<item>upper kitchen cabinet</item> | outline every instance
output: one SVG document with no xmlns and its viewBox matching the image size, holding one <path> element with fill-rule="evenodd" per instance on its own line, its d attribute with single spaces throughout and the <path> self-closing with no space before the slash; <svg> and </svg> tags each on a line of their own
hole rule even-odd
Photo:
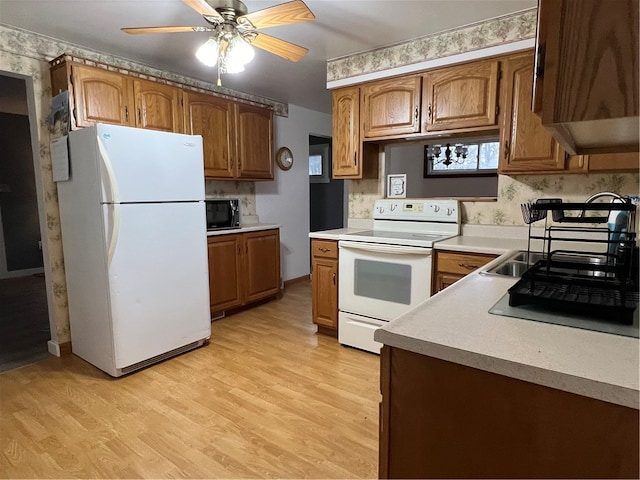
<svg viewBox="0 0 640 480">
<path fill-rule="evenodd" d="M 578 171 L 584 170 L 584 158 L 577 162 L 570 162 L 564 150 L 542 125 L 540 120 L 531 110 L 534 58 L 533 51 L 506 58 L 502 63 L 503 67 L 503 87 L 501 91 L 504 111 L 500 140 L 501 148 L 499 159 L 499 172 L 503 174 L 521 174 L 550 173 L 562 171 L 566 171 L 570 168 L 574 168 Z"/>
<path fill-rule="evenodd" d="M 423 75 L 422 110 L 422 131 L 426 133 L 439 131 L 468 129 L 479 130 L 498 129 L 498 106 L 497 102 L 499 73 L 499 60 L 484 60 L 440 69 Z"/>
<path fill-rule="evenodd" d="M 203 139 L 204 171 L 206 177 L 224 179 L 231 179 L 235 177 L 235 157 L 236 153 L 235 132 L 235 104 L 230 100 L 196 92 L 184 91 L 185 132 L 194 135 L 201 135 Z"/>
<path fill-rule="evenodd" d="M 135 118 L 133 94 L 131 79 L 119 73 L 100 68 L 65 62 L 61 62 L 53 65 L 51 71 L 52 91 L 54 96 L 63 91 L 69 90 L 70 96 L 70 105 L 73 122 L 75 127 L 85 127 L 100 123 L 135 126 Z"/>
<path fill-rule="evenodd" d="M 420 131 L 420 114 L 421 76 L 408 76 L 365 84 L 362 88 L 362 117 L 364 139 L 394 135 L 415 133 Z"/>
<path fill-rule="evenodd" d="M 533 110 L 540 116 L 542 123 L 571 154 L 630 152 L 639 150 L 638 22 L 639 0 L 618 0 L 611 2 L 599 0 L 539 0 L 536 62 Z"/>
<path fill-rule="evenodd" d="M 152 81 L 140 79 L 133 79 L 136 116 L 135 127 L 178 133 L 183 133 L 183 120 L 181 98 L 182 100 L 182 90 L 176 87 Z"/>
<path fill-rule="evenodd" d="M 373 177 L 377 175 L 378 161 L 377 156 L 378 146 L 370 143 L 363 144 L 360 137 L 361 126 L 360 121 L 360 87 L 348 87 L 333 91 L 332 122 L 332 178 L 359 179 L 366 177 Z M 366 160 L 366 170 L 364 164 Z"/>
<path fill-rule="evenodd" d="M 242 179 L 248 179 L 257 180 L 274 178 L 273 165 L 273 115 L 271 110 L 237 102 L 236 107 L 237 168 L 237 178 Z"/>
</svg>

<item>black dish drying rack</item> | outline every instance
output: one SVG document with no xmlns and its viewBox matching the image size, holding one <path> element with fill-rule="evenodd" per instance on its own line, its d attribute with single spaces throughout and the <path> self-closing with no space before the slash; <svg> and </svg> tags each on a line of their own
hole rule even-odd
<svg viewBox="0 0 640 480">
<path fill-rule="evenodd" d="M 524 221 L 529 225 L 528 258 L 532 256 L 532 241 L 542 241 L 542 259 L 532 264 L 517 283 L 508 290 L 510 306 L 537 305 L 549 310 L 574 313 L 623 324 L 632 324 L 639 299 L 638 264 L 638 251 L 636 247 L 635 218 L 636 206 L 628 202 L 604 203 L 565 203 L 558 199 L 541 199 L 535 202 L 521 205 Z M 545 219 L 542 236 L 532 229 L 532 224 Z M 609 220 L 612 212 L 624 213 L 617 218 L 622 219 L 613 226 Z M 556 224 L 551 224 L 548 219 L 548 211 Z M 584 248 L 575 249 L 577 244 Z"/>
</svg>

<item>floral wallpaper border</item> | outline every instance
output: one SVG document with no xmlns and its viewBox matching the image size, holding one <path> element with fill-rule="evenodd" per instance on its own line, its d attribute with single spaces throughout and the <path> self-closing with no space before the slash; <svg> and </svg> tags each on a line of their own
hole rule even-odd
<svg viewBox="0 0 640 480">
<path fill-rule="evenodd" d="M 536 33 L 537 9 L 534 8 L 463 27 L 429 35 L 391 46 L 328 61 L 327 68 L 327 78 L 328 82 L 413 64 L 499 45 L 534 38 Z"/>
<path fill-rule="evenodd" d="M 48 62 L 62 55 L 66 55 L 71 59 L 84 63 L 91 64 L 95 62 L 113 67 L 122 73 L 131 74 L 143 78 L 162 79 L 169 83 L 190 87 L 197 91 L 206 92 L 212 92 L 251 103 L 271 106 L 276 115 L 288 117 L 288 105 L 277 101 L 233 90 L 171 72 L 164 71 L 113 55 L 99 52 L 24 30 L 0 24 L 0 37 L 2 41 L 0 49 L 5 52 L 28 57 Z"/>
</svg>

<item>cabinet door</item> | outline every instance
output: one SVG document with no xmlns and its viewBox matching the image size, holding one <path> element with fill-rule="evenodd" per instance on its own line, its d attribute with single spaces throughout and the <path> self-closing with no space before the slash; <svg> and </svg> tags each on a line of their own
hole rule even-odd
<svg viewBox="0 0 640 480">
<path fill-rule="evenodd" d="M 90 126 L 96 123 L 104 123 L 129 126 L 135 125 L 130 79 L 124 75 L 98 68 L 81 65 L 73 65 L 71 69 L 71 80 L 73 87 L 74 112 L 77 126 L 82 127 Z"/>
<path fill-rule="evenodd" d="M 245 252 L 245 276 L 244 281 L 245 299 L 247 303 L 277 294 L 280 290 L 280 251 L 279 230 L 272 230 L 244 233 Z"/>
<path fill-rule="evenodd" d="M 534 110 L 540 115 L 543 123 L 569 152 L 577 154 L 638 151 L 639 133 L 638 125 L 639 101 L 638 66 L 639 0 L 540 0 L 538 5 L 537 56 Z"/>
<path fill-rule="evenodd" d="M 360 161 L 360 139 L 359 135 L 360 123 L 359 107 L 360 103 L 360 92 L 358 87 L 337 90 L 333 92 L 332 121 L 332 162 L 334 178 L 361 178 L 362 173 Z"/>
<path fill-rule="evenodd" d="M 220 311 L 242 305 L 243 301 L 241 288 L 242 282 L 242 235 L 234 234 L 233 235 L 208 236 L 208 255 L 210 299 L 211 311 Z"/>
<path fill-rule="evenodd" d="M 337 330 L 338 324 L 338 260 L 319 257 L 313 257 L 312 280 L 312 317 L 315 324 Z"/>
<path fill-rule="evenodd" d="M 499 169 L 500 173 L 539 172 L 547 172 L 560 171 L 565 168 L 565 152 L 542 125 L 540 120 L 531 110 L 532 91 L 534 60 L 532 52 L 508 58 L 503 62 L 503 88 L 502 93 L 504 113 L 500 140 L 501 146 Z"/>
<path fill-rule="evenodd" d="M 272 110 L 239 103 L 237 107 L 237 129 L 237 150 L 238 154 L 237 177 L 245 179 L 273 179 L 273 149 L 272 145 L 273 127 Z"/>
<path fill-rule="evenodd" d="M 146 80 L 134 79 L 134 88 L 136 111 L 136 126 L 142 128 L 158 130 L 179 133 L 183 133 L 183 120 L 181 102 L 181 90 L 175 87 L 160 83 Z"/>
<path fill-rule="evenodd" d="M 234 103 L 228 100 L 209 95 L 192 92 L 184 92 L 185 114 L 185 128 L 187 133 L 202 136 L 203 140 L 204 169 L 205 177 L 212 178 L 233 178 L 235 174 L 235 130 Z"/>
<path fill-rule="evenodd" d="M 443 130 L 497 126 L 497 98 L 499 62 L 495 60 L 474 62 L 468 64 L 446 68 L 424 75 L 423 104 L 423 131 L 429 132 Z"/>
<path fill-rule="evenodd" d="M 438 272 L 436 276 L 436 280 L 433 291 L 434 294 L 450 286 L 457 281 L 463 278 L 464 275 L 455 274 Z"/>
<path fill-rule="evenodd" d="M 364 137 L 371 138 L 384 136 L 420 132 L 420 110 L 421 76 L 409 76 L 367 84 L 362 87 L 362 117 Z"/>
</svg>

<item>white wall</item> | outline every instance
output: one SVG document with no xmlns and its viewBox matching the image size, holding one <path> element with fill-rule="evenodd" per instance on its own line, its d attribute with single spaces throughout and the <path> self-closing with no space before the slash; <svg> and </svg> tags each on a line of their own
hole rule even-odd
<svg viewBox="0 0 640 480">
<path fill-rule="evenodd" d="M 290 170 L 284 172 L 275 165 L 275 179 L 271 182 L 255 182 L 256 212 L 261 222 L 280 224 L 282 277 L 284 281 L 308 275 L 310 271 L 310 245 L 308 235 L 310 230 L 309 207 L 309 182 L 308 173 L 309 135 L 315 135 L 331 137 L 332 132 L 331 115 L 314 111 L 293 105 L 289 105 L 289 117 L 275 116 L 275 135 L 274 152 L 283 146 L 289 147 L 294 157 L 294 164 Z"/>
</svg>

